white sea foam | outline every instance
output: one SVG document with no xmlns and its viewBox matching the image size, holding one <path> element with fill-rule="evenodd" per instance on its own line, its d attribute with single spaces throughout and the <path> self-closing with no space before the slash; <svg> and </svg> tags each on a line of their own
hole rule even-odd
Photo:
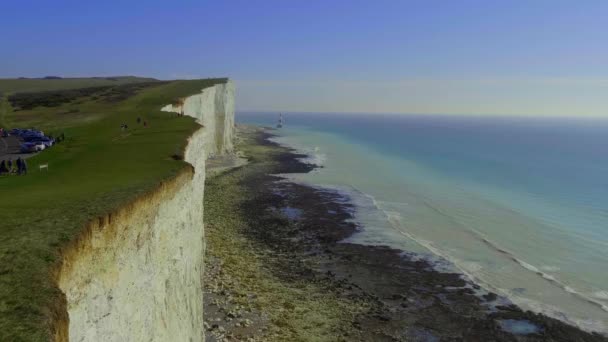
<svg viewBox="0 0 608 342">
<path fill-rule="evenodd" d="M 382 209 L 382 204 L 387 202 L 379 201 L 373 196 L 354 190 L 353 192 L 365 197 L 380 211 L 384 213 L 388 221 L 396 231 L 424 247 L 437 256 L 449 261 L 453 267 L 444 267 L 436 268 L 437 271 L 446 272 L 452 272 L 456 270 L 475 283 L 509 298 L 516 304 L 578 326 L 586 330 L 604 332 L 608 332 L 608 327 L 600 320 L 572 318 L 556 307 L 527 298 L 514 292 L 496 287 L 486 282 L 478 275 L 483 269 L 483 265 L 477 262 L 465 261 L 455 258 L 445 251 L 439 248 L 431 241 L 413 235 L 402 229 L 404 226 L 400 212 Z M 479 239 L 496 250 L 505 255 L 525 269 L 549 281 L 571 295 L 575 296 L 608 312 L 608 306 L 598 301 L 594 300 L 588 296 L 561 282 L 554 276 L 541 271 L 538 267 L 517 258 L 510 252 L 498 246 L 482 236 L 478 236 Z M 608 298 L 608 293 L 600 293 L 604 295 Z M 392 204 L 407 204 L 392 202 Z M 368 228 L 364 227 L 362 234 Z"/>
<path fill-rule="evenodd" d="M 541 265 L 541 269 L 548 272 L 555 272 L 560 271 L 560 267 L 556 266 L 546 265 L 542 266 Z"/>
<path fill-rule="evenodd" d="M 458 264 L 460 264 L 460 267 L 464 268 L 468 272 L 477 272 L 481 271 L 483 267 L 481 263 L 475 262 L 462 262 Z"/>
<path fill-rule="evenodd" d="M 327 159 L 327 155 L 323 152 L 319 146 L 311 147 L 298 144 L 292 141 L 287 138 L 280 136 L 275 136 L 268 139 L 271 141 L 294 150 L 295 152 L 306 156 L 298 159 L 305 163 L 314 165 L 320 167 L 324 165 Z"/>
</svg>

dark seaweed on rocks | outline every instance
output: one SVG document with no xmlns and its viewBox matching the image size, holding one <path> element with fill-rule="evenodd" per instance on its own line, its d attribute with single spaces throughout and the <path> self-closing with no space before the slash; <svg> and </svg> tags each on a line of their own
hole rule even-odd
<svg viewBox="0 0 608 342">
<path fill-rule="evenodd" d="M 366 309 L 361 313 L 344 320 L 341 340 L 374 341 L 608 341 L 606 337 L 593 333 L 589 333 L 546 316 L 524 311 L 493 293 L 479 295 L 480 287 L 463 279 L 460 274 L 438 272 L 425 260 L 399 250 L 383 246 L 368 246 L 340 242 L 360 229 L 353 221 L 353 206 L 337 192 L 294 183 L 282 178 L 278 174 L 311 172 L 314 166 L 299 161 L 303 156 L 276 144 L 268 139 L 272 135 L 267 131 L 259 131 L 256 137 L 256 144 L 273 147 L 271 157 L 275 162 L 271 168 L 259 168 L 260 172 L 252 172 L 241 182 L 254 196 L 240 203 L 250 223 L 244 234 L 252 241 L 265 247 L 274 257 L 267 260 L 269 270 L 286 285 L 304 281 L 313 284 L 323 284 L 323 290 L 332 292 L 337 298 L 366 303 Z M 285 207 L 299 209 L 297 221 L 275 215 L 261 215 Z M 504 329 L 504 321 L 514 324 L 521 321 L 533 328 L 517 334 Z M 249 167 L 255 167 L 259 160 L 251 159 Z"/>
</svg>

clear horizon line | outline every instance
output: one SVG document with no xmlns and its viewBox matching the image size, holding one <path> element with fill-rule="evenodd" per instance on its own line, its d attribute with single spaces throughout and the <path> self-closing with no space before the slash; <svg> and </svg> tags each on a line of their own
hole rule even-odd
<svg viewBox="0 0 608 342">
<path fill-rule="evenodd" d="M 284 110 L 263 110 L 239 109 L 235 113 L 282 113 L 287 114 L 291 113 L 296 114 L 344 114 L 367 115 L 411 115 L 422 116 L 426 115 L 439 116 L 458 116 L 473 117 L 516 118 L 528 118 L 532 119 L 539 118 L 574 119 L 597 119 L 608 120 L 608 117 L 596 115 L 544 115 L 522 114 L 505 114 L 489 113 L 485 114 L 475 113 L 440 113 L 436 112 L 428 113 L 402 112 L 374 112 L 352 111 L 334 111 L 330 110 L 326 111 L 316 111 Z"/>
</svg>

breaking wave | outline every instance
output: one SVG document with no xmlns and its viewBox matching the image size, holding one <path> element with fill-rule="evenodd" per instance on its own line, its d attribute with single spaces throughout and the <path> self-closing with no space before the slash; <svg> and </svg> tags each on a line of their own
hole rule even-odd
<svg viewBox="0 0 608 342">
<path fill-rule="evenodd" d="M 317 166 L 318 167 L 323 167 L 327 159 L 327 155 L 321 151 L 321 148 L 317 146 L 311 147 L 299 145 L 281 136 L 276 136 L 268 138 L 269 140 L 276 143 L 294 150 L 295 152 L 306 156 L 298 159 L 305 163 Z"/>
<path fill-rule="evenodd" d="M 408 205 L 404 203 L 378 201 L 374 196 L 354 189 L 353 192 L 368 199 L 378 211 L 383 213 L 393 229 L 402 235 L 422 246 L 437 256 L 446 260 L 459 272 L 472 281 L 484 287 L 489 290 L 497 292 L 507 297 L 519 305 L 524 305 L 533 310 L 578 326 L 586 330 L 607 332 L 607 328 L 601 322 L 585 320 L 573 319 L 556 307 L 527 298 L 505 289 L 489 284 L 481 279 L 476 273 L 482 269 L 482 265 L 478 263 L 458 260 L 439 248 L 431 241 L 415 236 L 407 231 L 403 222 L 402 215 L 397 211 L 385 209 L 385 204 L 393 204 Z M 482 242 L 493 250 L 519 265 L 522 268 L 542 278 L 550 284 L 559 288 L 568 294 L 599 308 L 604 311 L 608 312 L 608 306 L 593 298 L 608 300 L 608 291 L 597 291 L 590 296 L 578 291 L 562 282 L 555 276 L 545 272 L 550 270 L 557 271 L 559 267 L 549 266 L 541 267 L 543 271 L 539 268 L 518 258 L 514 254 L 485 237 L 481 233 L 458 224 L 472 237 Z M 447 214 L 425 201 L 426 205 L 442 215 L 446 216 Z M 441 268 L 437 271 L 447 271 Z M 454 217 L 449 219 L 454 221 Z"/>
</svg>

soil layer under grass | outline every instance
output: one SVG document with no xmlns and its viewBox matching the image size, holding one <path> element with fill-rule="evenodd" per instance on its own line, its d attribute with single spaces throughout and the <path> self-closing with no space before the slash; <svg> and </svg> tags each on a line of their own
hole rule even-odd
<svg viewBox="0 0 608 342">
<path fill-rule="evenodd" d="M 436 272 L 427 261 L 405 252 L 382 246 L 367 246 L 339 242 L 356 232 L 359 227 L 351 221 L 354 209 L 342 195 L 332 191 L 293 183 L 276 174 L 310 172 L 314 167 L 298 161 L 301 156 L 268 140 L 271 132 L 249 127 L 241 127 L 239 149 L 250 159 L 248 164 L 208 178 L 205 199 L 205 212 L 207 253 L 206 260 L 205 327 L 209 341 L 221 341 L 226 339 L 265 341 L 558 341 L 608 341 L 604 336 L 588 333 L 549 317 L 524 311 L 493 294 L 485 292 L 476 285 L 464 280 L 459 274 Z M 519 322 L 536 329 L 517 334 L 504 330 L 502 324 Z"/>
</svg>

